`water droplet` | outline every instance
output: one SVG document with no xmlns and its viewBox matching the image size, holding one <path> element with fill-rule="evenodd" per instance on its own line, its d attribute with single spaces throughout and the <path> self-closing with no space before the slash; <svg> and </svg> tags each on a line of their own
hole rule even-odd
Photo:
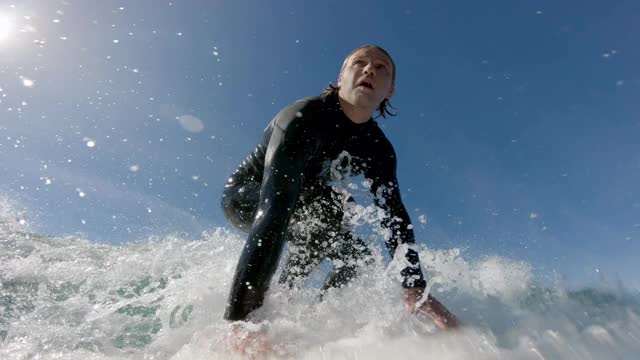
<svg viewBox="0 0 640 360">
<path fill-rule="evenodd" d="M 35 82 L 33 80 L 23 77 L 21 77 L 21 78 L 23 85 L 24 86 L 30 88 L 34 86 Z"/>
</svg>

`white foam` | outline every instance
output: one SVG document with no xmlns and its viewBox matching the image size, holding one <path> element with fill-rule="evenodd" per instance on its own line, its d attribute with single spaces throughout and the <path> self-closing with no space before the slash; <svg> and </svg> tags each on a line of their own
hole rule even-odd
<svg viewBox="0 0 640 360">
<path fill-rule="evenodd" d="M 256 312 L 256 318 L 261 319 L 276 358 L 317 359 L 391 358 L 396 359 L 434 358 L 443 359 L 585 359 L 634 358 L 640 349 L 640 323 L 637 296 L 624 301 L 617 295 L 602 296 L 587 288 L 579 297 L 566 289 L 546 289 L 536 279 L 529 264 L 494 255 L 472 260 L 457 249 L 434 249 L 418 246 L 430 290 L 466 324 L 464 330 L 441 334 L 429 320 L 409 315 L 404 308 L 401 288 L 394 269 L 396 262 L 386 265 L 382 249 L 374 252 L 374 261 L 348 288 L 329 290 L 321 303 L 317 300 L 319 290 L 313 287 L 292 291 L 273 283 L 262 308 Z M 216 229 L 198 239 L 190 239 L 176 235 L 123 246 L 101 245 L 79 238 L 54 238 L 36 235 L 12 225 L 0 228 L 0 309 L 0 358 L 127 359 L 131 358 L 232 359 L 227 345 L 231 325 L 222 319 L 230 283 L 245 238 L 224 229 Z M 15 207 L 0 207 L 3 221 L 16 218 Z"/>
</svg>

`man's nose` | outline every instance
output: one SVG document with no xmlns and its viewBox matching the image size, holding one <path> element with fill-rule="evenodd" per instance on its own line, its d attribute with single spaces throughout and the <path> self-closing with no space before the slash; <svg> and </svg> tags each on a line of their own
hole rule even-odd
<svg viewBox="0 0 640 360">
<path fill-rule="evenodd" d="M 365 74 L 369 74 L 375 76 L 375 68 L 372 63 L 368 63 L 364 68 L 363 71 Z"/>
</svg>

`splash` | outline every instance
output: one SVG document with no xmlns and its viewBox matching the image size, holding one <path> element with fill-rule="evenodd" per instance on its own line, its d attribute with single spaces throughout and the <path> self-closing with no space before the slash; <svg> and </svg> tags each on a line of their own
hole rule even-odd
<svg viewBox="0 0 640 360">
<path fill-rule="evenodd" d="M 403 308 L 400 285 L 393 275 L 398 264 L 386 261 L 380 251 L 374 256 L 376 260 L 348 287 L 330 290 L 319 302 L 319 289 L 312 287 L 291 291 L 273 283 L 265 304 L 256 314 L 262 323 L 250 326 L 264 329 L 269 336 L 273 358 L 320 359 L 387 358 L 492 359 L 498 358 L 529 359 L 551 358 L 580 359 L 634 358 L 640 348 L 640 303 L 637 295 L 609 289 L 588 288 L 577 290 L 542 286 L 527 263 L 497 256 L 488 256 L 482 259 L 468 259 L 457 249 L 436 250 L 421 246 L 419 250 L 432 293 L 449 306 L 465 324 L 464 330 L 453 333 L 439 333 L 428 319 L 408 315 Z M 244 239 L 224 229 L 215 229 L 198 239 L 170 236 L 122 246 L 98 244 L 79 238 L 48 237 L 31 233 L 24 226 L 0 226 L 0 358 L 37 358 L 107 359 L 138 358 L 181 359 L 233 359 L 227 347 L 231 326 L 222 319 L 229 287 Z M 3 206 L 2 221 L 15 218 L 15 210 Z"/>
</svg>

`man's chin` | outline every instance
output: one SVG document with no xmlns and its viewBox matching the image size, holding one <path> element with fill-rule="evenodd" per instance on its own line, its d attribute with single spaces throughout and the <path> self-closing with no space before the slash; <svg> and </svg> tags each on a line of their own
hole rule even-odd
<svg viewBox="0 0 640 360">
<path fill-rule="evenodd" d="M 354 105 L 359 107 L 368 108 L 374 108 L 374 109 L 378 107 L 379 102 L 377 102 L 375 98 L 367 96 L 356 96 L 354 100 Z"/>
<path fill-rule="evenodd" d="M 376 101 L 376 98 L 371 94 L 364 93 L 364 92 L 355 91 L 349 95 L 351 96 L 341 97 L 346 101 L 353 106 L 364 108 L 369 108 L 376 109 L 381 101 Z"/>
</svg>

